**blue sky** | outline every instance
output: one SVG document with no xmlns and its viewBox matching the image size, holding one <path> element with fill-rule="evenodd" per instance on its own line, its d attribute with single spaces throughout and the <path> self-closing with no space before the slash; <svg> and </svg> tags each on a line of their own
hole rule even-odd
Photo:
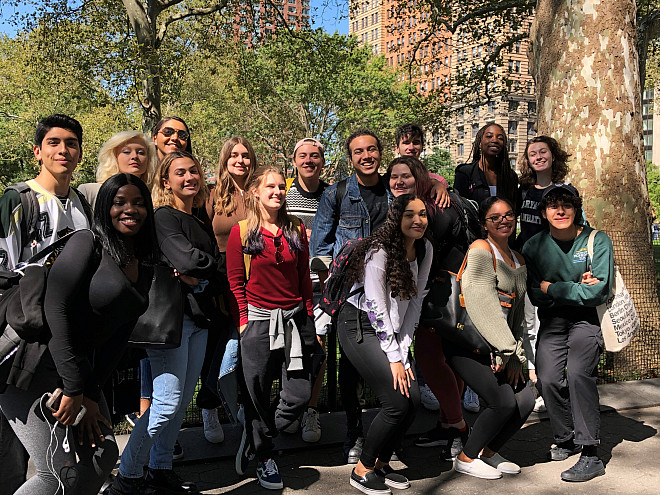
<svg viewBox="0 0 660 495">
<path fill-rule="evenodd" d="M 311 0 L 312 21 L 313 27 L 322 27 L 327 31 L 331 33 L 337 31 L 342 34 L 348 34 L 348 0 Z M 6 4 L 0 6 L 0 33 L 4 33 L 11 36 L 15 33 L 15 28 L 10 22 L 12 17 L 18 13 L 24 13 L 29 11 L 22 5 L 17 9 Z"/>
</svg>

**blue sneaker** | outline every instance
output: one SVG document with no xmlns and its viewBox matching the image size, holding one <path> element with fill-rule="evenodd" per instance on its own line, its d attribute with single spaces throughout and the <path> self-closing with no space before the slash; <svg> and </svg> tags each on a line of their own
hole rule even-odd
<svg viewBox="0 0 660 495">
<path fill-rule="evenodd" d="M 283 488 L 283 483 L 276 464 L 272 457 L 262 462 L 259 462 L 257 466 L 257 478 L 260 485 L 267 489 L 278 490 Z"/>
<path fill-rule="evenodd" d="M 238 475 L 244 475 L 246 471 L 250 461 L 255 457 L 255 453 L 252 450 L 251 444 L 248 440 L 247 433 L 246 429 L 244 427 L 242 436 L 241 441 L 237 454 L 236 453 L 235 468 Z"/>
</svg>

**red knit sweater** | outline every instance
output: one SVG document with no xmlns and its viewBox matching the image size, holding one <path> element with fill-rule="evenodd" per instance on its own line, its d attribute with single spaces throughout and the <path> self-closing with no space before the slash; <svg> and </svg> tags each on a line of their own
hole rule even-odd
<svg viewBox="0 0 660 495">
<path fill-rule="evenodd" d="M 283 245 L 280 249 L 283 259 L 280 264 L 276 264 L 274 237 L 281 236 L 282 232 L 279 228 L 276 236 L 262 228 L 261 231 L 264 238 L 265 248 L 263 252 L 252 257 L 249 280 L 246 287 L 244 262 L 239 224 L 231 229 L 227 246 L 227 269 L 230 286 L 230 301 L 232 316 L 237 327 L 248 323 L 247 310 L 248 304 L 265 309 L 292 309 L 300 303 L 304 302 L 308 315 L 313 317 L 312 286 L 309 269 L 309 248 L 305 229 L 302 229 L 303 250 L 299 252 L 291 252 L 285 237 L 281 237 Z"/>
</svg>

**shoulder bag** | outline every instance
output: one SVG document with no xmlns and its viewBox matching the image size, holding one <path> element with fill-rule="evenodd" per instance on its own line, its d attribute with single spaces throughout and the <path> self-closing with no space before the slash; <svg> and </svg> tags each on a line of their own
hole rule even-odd
<svg viewBox="0 0 660 495">
<path fill-rule="evenodd" d="M 614 263 L 614 278 L 611 291 L 606 302 L 596 307 L 606 350 L 610 352 L 618 352 L 627 346 L 640 328 L 640 321 L 635 309 L 633 301 L 626 287 L 617 265 Z M 594 238 L 598 231 L 594 229 L 589 236 L 587 248 L 589 257 L 593 261 Z"/>
<path fill-rule="evenodd" d="M 461 347 L 479 355 L 487 355 L 493 350 L 491 346 L 481 334 L 470 318 L 467 312 L 462 291 L 461 279 L 467 263 L 468 251 L 457 274 L 446 270 L 439 270 L 437 275 L 433 281 L 429 292 L 423 302 L 420 324 L 434 329 L 435 333 Z M 515 294 L 510 294 L 499 290 L 497 290 L 501 306 L 510 308 L 515 298 Z M 496 270 L 496 259 L 492 252 L 494 269 Z"/>
<path fill-rule="evenodd" d="M 147 311 L 140 316 L 128 340 L 128 345 L 146 349 L 170 349 L 179 347 L 181 343 L 184 309 L 184 296 L 179 278 L 175 276 L 172 268 L 166 265 L 158 264 L 153 267 L 154 271 L 148 296 L 149 304 Z"/>
</svg>

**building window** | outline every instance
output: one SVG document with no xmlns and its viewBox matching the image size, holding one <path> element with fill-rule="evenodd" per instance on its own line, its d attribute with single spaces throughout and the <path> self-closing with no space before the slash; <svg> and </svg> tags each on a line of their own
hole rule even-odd
<svg viewBox="0 0 660 495">
<path fill-rule="evenodd" d="M 480 124 L 476 123 L 472 125 L 472 139 L 475 139 L 479 130 L 479 125 Z"/>
<path fill-rule="evenodd" d="M 516 151 L 517 140 L 515 139 L 510 139 L 508 143 L 508 149 L 510 153 L 515 153 Z"/>
<path fill-rule="evenodd" d="M 521 43 L 522 42 L 516 42 L 515 45 L 515 51 L 516 53 L 520 53 Z"/>
<path fill-rule="evenodd" d="M 518 122 L 516 121 L 510 121 L 508 125 L 508 132 L 509 136 L 512 136 L 517 134 L 518 130 Z"/>
<path fill-rule="evenodd" d="M 458 156 L 462 156 L 464 155 L 465 147 L 463 143 L 461 143 L 457 145 L 457 154 Z"/>
<path fill-rule="evenodd" d="M 536 102 L 528 102 L 528 113 L 531 114 L 535 114 L 537 109 L 536 108 Z"/>
<path fill-rule="evenodd" d="M 521 64 L 519 60 L 515 61 L 515 71 L 516 73 L 520 73 Z"/>
<path fill-rule="evenodd" d="M 516 157 L 510 157 L 510 162 L 511 168 L 515 170 L 517 162 L 517 161 Z"/>
<path fill-rule="evenodd" d="M 475 118 L 479 118 L 479 108 L 478 106 L 473 108 L 473 117 Z"/>
<path fill-rule="evenodd" d="M 531 81 L 527 81 L 526 86 L 526 92 L 529 94 L 533 93 L 532 92 L 532 83 Z"/>
<path fill-rule="evenodd" d="M 519 106 L 519 102 L 518 101 L 510 100 L 509 103 L 509 112 L 513 112 L 518 110 Z"/>
<path fill-rule="evenodd" d="M 536 136 L 535 122 L 529 121 L 531 122 L 527 122 L 527 134 L 528 138 L 531 138 Z"/>
<path fill-rule="evenodd" d="M 491 101 L 489 101 L 488 104 L 488 112 L 492 114 L 494 113 L 495 109 L 495 102 Z"/>
<path fill-rule="evenodd" d="M 460 140 L 464 139 L 465 135 L 463 126 L 459 126 L 457 129 L 458 139 Z"/>
</svg>

